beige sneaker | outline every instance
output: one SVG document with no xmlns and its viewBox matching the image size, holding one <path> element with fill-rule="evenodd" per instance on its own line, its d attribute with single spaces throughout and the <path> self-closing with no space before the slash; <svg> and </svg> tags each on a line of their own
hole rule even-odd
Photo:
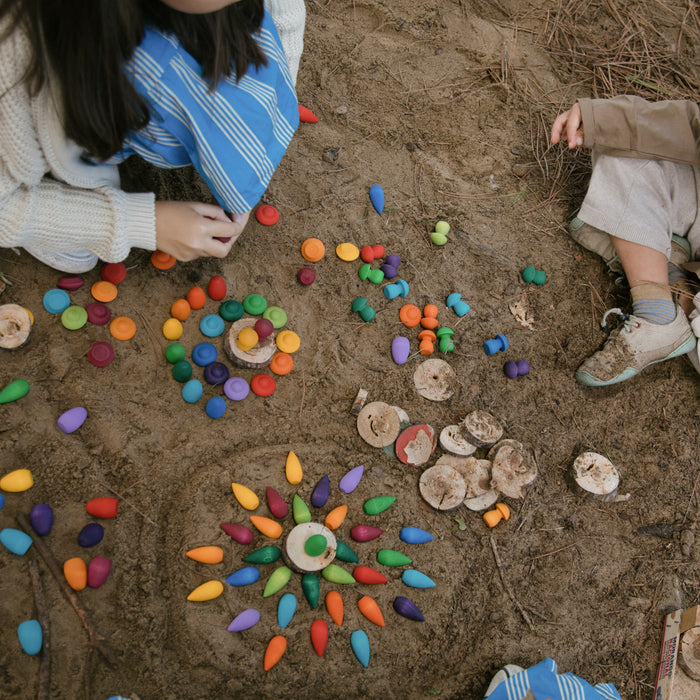
<svg viewBox="0 0 700 700">
<path fill-rule="evenodd" d="M 665 325 L 653 324 L 637 316 L 625 314 L 619 309 L 611 309 L 606 312 L 601 323 L 602 329 L 607 330 L 607 317 L 614 312 L 622 317 L 623 324 L 611 332 L 603 348 L 584 361 L 575 373 L 575 379 L 581 384 L 588 386 L 606 386 L 624 381 L 636 375 L 648 366 L 689 352 L 695 348 L 697 340 L 685 315 L 681 308 L 677 306 L 677 315 L 674 321 Z"/>
</svg>

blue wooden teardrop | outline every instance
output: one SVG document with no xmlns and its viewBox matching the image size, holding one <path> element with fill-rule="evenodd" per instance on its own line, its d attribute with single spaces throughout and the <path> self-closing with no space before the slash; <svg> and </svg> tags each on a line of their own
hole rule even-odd
<svg viewBox="0 0 700 700">
<path fill-rule="evenodd" d="M 383 212 L 385 199 L 384 196 L 384 192 L 381 186 L 377 184 L 375 184 L 370 187 L 369 194 L 371 202 L 377 212 L 380 214 Z"/>
</svg>

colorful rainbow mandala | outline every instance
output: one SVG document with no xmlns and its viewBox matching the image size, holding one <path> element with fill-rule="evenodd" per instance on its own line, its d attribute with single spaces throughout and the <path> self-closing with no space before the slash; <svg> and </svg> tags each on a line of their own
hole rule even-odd
<svg viewBox="0 0 700 700">
<path fill-rule="evenodd" d="M 253 585 L 263 577 L 261 567 L 276 565 L 267 576 L 262 596 L 266 598 L 281 592 L 295 574 L 301 576 L 301 588 L 311 611 L 317 610 L 320 602 L 321 577 L 333 585 L 346 588 L 355 584 L 375 586 L 390 583 L 390 579 L 378 569 L 361 564 L 353 548 L 336 536 L 345 522 L 349 507 L 346 503 L 324 513 L 330 496 L 330 477 L 326 475 L 318 481 L 310 497 L 310 507 L 297 493 L 292 497 L 291 512 L 294 525 L 286 530 L 282 522 L 291 511 L 287 502 L 273 487 L 267 486 L 265 497 L 270 516 L 249 514 L 251 527 L 238 523 L 221 523 L 223 531 L 242 546 L 252 545 L 256 532 L 279 543 L 262 546 L 242 557 L 243 566 L 234 571 L 224 580 L 228 586 L 237 587 Z M 276 624 L 281 630 L 269 640 L 264 656 L 264 671 L 271 669 L 284 655 L 288 644 L 283 632 L 297 615 L 298 599 L 293 593 L 283 592 L 278 601 Z M 411 589 L 429 589 L 437 585 L 427 575 L 412 567 L 413 559 L 403 552 L 380 547 L 375 553 L 376 562 L 388 572 L 401 570 L 401 583 Z M 332 588 L 323 598 L 328 617 L 339 627 L 343 627 L 345 603 L 340 591 Z M 317 617 L 310 625 L 310 643 L 318 656 L 323 656 L 329 637 L 329 626 L 323 618 Z M 363 629 L 350 632 L 350 646 L 357 660 L 366 668 L 370 663 L 370 647 L 368 635 Z M 362 595 L 357 603 L 358 609 L 370 623 L 384 628 L 386 619 L 379 605 L 370 595 Z M 235 615 L 227 631 L 240 633 L 255 626 L 261 620 L 261 612 L 255 608 L 248 608 Z M 206 601 L 220 596 L 226 587 L 220 580 L 209 580 L 193 590 L 187 598 L 191 601 Z M 244 484 L 232 483 L 233 494 L 241 507 L 252 513 L 260 507 L 260 497 Z M 417 605 L 407 596 L 397 595 L 392 603 L 394 611 L 405 618 L 419 622 L 425 619 Z M 360 524 L 351 527 L 348 534 L 354 542 L 361 544 L 378 540 L 385 531 L 371 524 Z M 216 564 L 223 560 L 223 548 L 216 546 L 202 546 L 188 551 L 186 556 L 198 562 Z M 370 518 L 390 509 L 397 499 L 391 495 L 381 495 L 366 500 L 363 505 L 363 513 Z M 429 532 L 413 526 L 404 526 L 398 536 L 407 545 L 425 544 L 434 539 Z M 364 465 L 348 470 L 339 482 L 338 490 L 348 496 L 356 489 L 364 473 Z M 288 453 L 285 465 L 286 480 L 294 487 L 302 482 L 303 472 L 299 459 L 293 451 Z M 312 508 L 320 514 L 318 520 L 312 512 Z"/>
</svg>

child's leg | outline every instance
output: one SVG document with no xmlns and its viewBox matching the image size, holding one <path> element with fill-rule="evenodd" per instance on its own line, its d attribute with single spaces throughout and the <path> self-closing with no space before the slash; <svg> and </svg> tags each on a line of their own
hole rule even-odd
<svg viewBox="0 0 700 700">
<path fill-rule="evenodd" d="M 623 323 L 612 332 L 603 347 L 582 363 L 575 375 L 578 382 L 589 386 L 605 386 L 627 380 L 637 374 L 648 366 L 691 351 L 695 346 L 695 338 L 684 313 L 678 313 L 669 285 L 666 255 L 658 250 L 626 240 L 612 237 L 612 242 L 629 282 L 632 299 L 632 316 L 623 316 Z M 604 322 L 612 312 L 607 312 L 604 318 Z"/>
<path fill-rule="evenodd" d="M 618 238 L 612 237 L 611 239 L 624 270 L 629 284 L 632 300 L 632 314 L 655 324 L 663 325 L 672 322 L 676 316 L 676 307 L 669 284 L 667 260 L 663 253 L 645 246 Z"/>
</svg>

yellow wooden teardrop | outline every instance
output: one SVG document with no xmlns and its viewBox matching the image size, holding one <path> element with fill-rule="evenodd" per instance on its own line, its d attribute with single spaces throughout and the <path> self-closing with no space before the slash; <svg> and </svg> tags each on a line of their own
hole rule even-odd
<svg viewBox="0 0 700 700">
<path fill-rule="evenodd" d="M 193 590 L 187 597 L 187 601 L 205 601 L 213 599 L 221 595 L 224 589 L 223 584 L 217 580 L 211 580 L 202 584 Z"/>
<path fill-rule="evenodd" d="M 33 478 L 31 472 L 26 469 L 18 469 L 10 472 L 0 479 L 0 489 L 7 492 L 20 492 L 25 491 L 33 486 Z"/>
<path fill-rule="evenodd" d="M 259 500 L 256 494 L 249 488 L 241 484 L 233 482 L 232 484 L 232 488 L 234 495 L 242 507 L 248 510 L 255 510 L 259 504 Z"/>
<path fill-rule="evenodd" d="M 285 471 L 286 477 L 289 483 L 295 485 L 301 482 L 303 475 L 303 471 L 299 459 L 293 451 L 290 451 L 286 460 Z"/>
</svg>

